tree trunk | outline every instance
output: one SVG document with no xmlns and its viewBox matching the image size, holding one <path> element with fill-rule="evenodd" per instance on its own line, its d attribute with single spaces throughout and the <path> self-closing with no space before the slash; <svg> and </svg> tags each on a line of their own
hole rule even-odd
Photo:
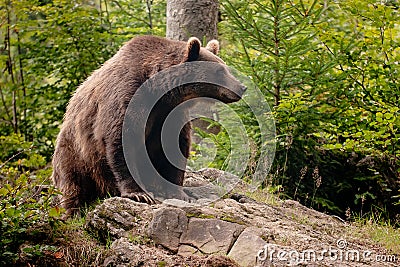
<svg viewBox="0 0 400 267">
<path fill-rule="evenodd" d="M 217 30 L 218 16 L 218 7 L 219 5 L 218 0 L 167 0 L 167 38 L 177 40 L 181 40 L 185 41 L 193 36 L 198 38 L 202 41 L 206 41 L 207 42 L 212 39 L 216 39 L 218 34 Z"/>
</svg>

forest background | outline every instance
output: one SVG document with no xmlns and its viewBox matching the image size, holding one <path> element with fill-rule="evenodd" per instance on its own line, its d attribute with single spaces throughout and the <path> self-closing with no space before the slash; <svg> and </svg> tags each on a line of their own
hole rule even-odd
<svg viewBox="0 0 400 267">
<path fill-rule="evenodd" d="M 400 21 L 398 1 L 348 0 L 335 1 L 323 0 L 221 0 L 218 28 L 222 59 L 251 79 L 259 88 L 270 105 L 276 124 L 276 153 L 274 162 L 262 185 L 263 189 L 282 198 L 291 198 L 309 207 L 348 219 L 373 218 L 396 227 L 400 222 L 400 168 L 399 164 L 400 150 L 400 90 L 398 82 L 400 75 Z M 159 0 L 106 0 L 88 1 L 66 0 L 2 0 L 0 8 L 0 157 L 0 219 L 3 223 L 1 230 L 5 238 L 0 241 L 1 253 L 8 253 L 7 246 L 12 246 L 30 225 L 41 220 L 55 220 L 62 211 L 51 205 L 51 196 L 58 193 L 52 188 L 41 194 L 44 199 L 39 203 L 32 196 L 32 189 L 49 184 L 50 164 L 55 142 L 67 103 L 79 84 L 118 50 L 121 45 L 136 35 L 147 34 L 166 36 L 166 2 Z M 254 145 L 246 176 L 250 176 L 262 146 L 259 125 L 247 109 L 237 110 Z M 224 168 L 224 159 L 229 155 L 230 147 L 229 138 L 225 131 L 213 134 L 199 130 L 198 135 L 214 141 L 218 156 L 210 163 L 211 167 Z M 198 156 L 202 148 L 195 145 L 194 158 Z"/>
</svg>

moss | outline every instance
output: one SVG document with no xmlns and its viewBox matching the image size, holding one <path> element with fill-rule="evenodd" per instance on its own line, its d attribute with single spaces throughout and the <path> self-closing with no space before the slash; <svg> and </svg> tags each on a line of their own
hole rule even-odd
<svg viewBox="0 0 400 267">
<path fill-rule="evenodd" d="M 245 225 L 245 222 L 244 222 L 239 219 L 234 218 L 226 215 L 223 216 L 218 219 L 225 221 L 238 224 L 243 225 Z"/>
<path fill-rule="evenodd" d="M 195 213 L 188 213 L 185 215 L 189 218 L 194 218 L 209 219 L 213 219 L 216 217 L 214 216 L 209 214 Z"/>
<path fill-rule="evenodd" d="M 134 235 L 130 235 L 129 237 L 129 241 L 134 244 L 143 245 L 151 244 L 152 242 L 152 241 L 148 236 L 138 235 L 132 236 Z"/>
</svg>

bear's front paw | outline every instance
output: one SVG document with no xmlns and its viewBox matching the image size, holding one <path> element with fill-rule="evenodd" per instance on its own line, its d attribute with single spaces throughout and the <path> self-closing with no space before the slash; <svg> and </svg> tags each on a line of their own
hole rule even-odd
<svg viewBox="0 0 400 267">
<path fill-rule="evenodd" d="M 144 203 L 146 203 L 150 205 L 155 204 L 156 204 L 155 200 L 147 194 L 143 192 L 135 192 L 133 193 L 127 193 L 121 194 L 121 197 L 123 197 L 131 199 L 137 202 Z"/>
</svg>

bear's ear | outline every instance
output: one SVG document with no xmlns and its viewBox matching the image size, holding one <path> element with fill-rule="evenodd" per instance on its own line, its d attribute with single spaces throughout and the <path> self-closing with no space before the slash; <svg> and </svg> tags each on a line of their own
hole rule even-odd
<svg viewBox="0 0 400 267">
<path fill-rule="evenodd" d="M 201 44 L 199 39 L 195 37 L 191 37 L 187 42 L 186 50 L 186 54 L 184 60 L 182 61 L 186 62 L 195 61 L 199 58 Z"/>
<path fill-rule="evenodd" d="M 219 50 L 219 42 L 216 40 L 210 40 L 207 45 L 206 48 L 209 51 L 216 55 L 218 54 Z"/>
</svg>

